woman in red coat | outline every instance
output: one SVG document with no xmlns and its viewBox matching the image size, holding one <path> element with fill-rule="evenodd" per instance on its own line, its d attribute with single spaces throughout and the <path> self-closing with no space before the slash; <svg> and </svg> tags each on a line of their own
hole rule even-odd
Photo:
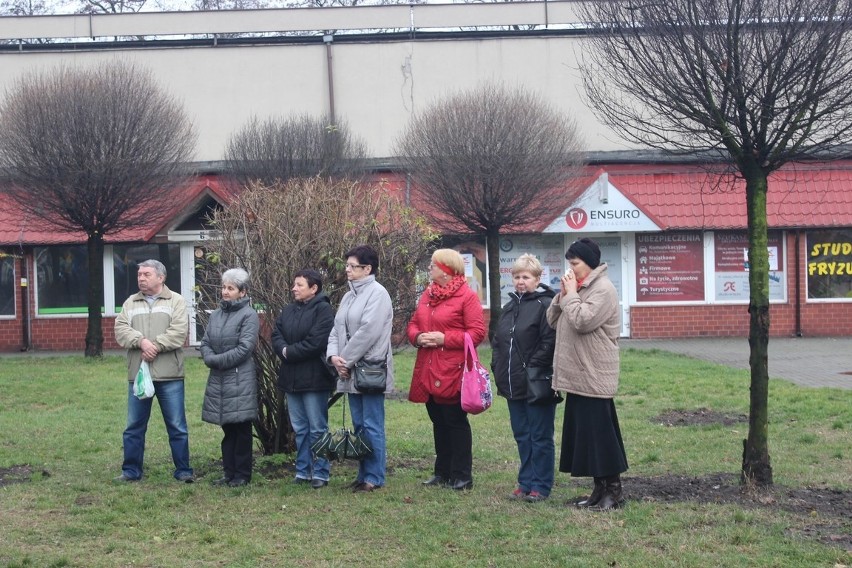
<svg viewBox="0 0 852 568">
<path fill-rule="evenodd" d="M 419 349 L 415 363 L 409 396 L 409 401 L 425 403 L 433 428 L 436 457 L 433 476 L 423 484 L 431 486 L 446 486 L 456 490 L 472 489 L 472 436 L 467 414 L 462 410 L 460 401 L 461 379 L 464 366 L 464 334 L 468 332 L 476 346 L 485 338 L 485 328 L 482 308 L 478 296 L 467 284 L 463 257 L 453 249 L 439 249 L 433 253 L 429 271 L 431 281 L 421 297 L 416 310 L 407 328 L 408 340 Z"/>
</svg>

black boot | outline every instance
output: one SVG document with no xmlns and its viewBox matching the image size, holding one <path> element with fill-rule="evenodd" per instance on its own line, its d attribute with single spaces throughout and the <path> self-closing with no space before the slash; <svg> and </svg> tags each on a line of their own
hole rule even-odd
<svg viewBox="0 0 852 568">
<path fill-rule="evenodd" d="M 594 477 L 594 488 L 590 496 L 583 499 L 573 504 L 577 507 L 582 508 L 586 508 L 594 506 L 598 504 L 603 496 L 605 488 L 605 478 L 599 477 Z"/>
<path fill-rule="evenodd" d="M 596 511 L 607 511 L 617 509 L 623 505 L 624 501 L 621 481 L 619 475 L 606 478 L 604 493 L 597 505 L 589 508 Z"/>
</svg>

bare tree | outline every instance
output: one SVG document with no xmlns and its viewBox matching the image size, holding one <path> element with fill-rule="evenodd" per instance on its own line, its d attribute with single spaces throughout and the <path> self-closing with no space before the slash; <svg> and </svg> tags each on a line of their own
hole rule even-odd
<svg viewBox="0 0 852 568">
<path fill-rule="evenodd" d="M 0 0 L 0 15 L 21 16 L 25 16 L 42 15 L 50 13 L 51 6 L 43 0 Z"/>
<path fill-rule="evenodd" d="M 75 12 L 85 14 L 112 14 L 134 12 L 140 12 L 145 6 L 148 0 L 78 0 L 78 7 Z"/>
<path fill-rule="evenodd" d="M 324 176 L 341 178 L 349 177 L 363 169 L 366 155 L 366 146 L 362 141 L 351 134 L 345 122 L 341 121 L 332 122 L 326 117 L 313 117 L 309 115 L 263 119 L 255 117 L 230 138 L 226 151 L 226 160 L 231 171 L 238 181 L 244 184 L 254 180 L 269 184 L 298 177 Z"/>
<path fill-rule="evenodd" d="M 657 148 L 686 152 L 716 150 L 745 181 L 749 241 L 750 329 L 749 333 L 751 380 L 749 433 L 744 443 L 742 479 L 764 486 L 772 483 L 768 441 L 768 375 L 769 297 L 766 200 L 769 174 L 786 163 L 819 154 L 826 156 L 850 141 L 852 130 L 852 51 L 848 35 L 852 29 L 852 3 L 847 0 L 673 0 L 644 2 L 604 0 L 585 4 L 586 18 L 591 23 L 590 49 L 583 64 L 586 91 L 603 122 L 631 140 Z"/>
<path fill-rule="evenodd" d="M 234 10 L 261 9 L 275 7 L 275 2 L 271 2 L 264 0 L 194 0 L 192 4 L 192 9 L 201 11 L 216 10 Z"/>
<path fill-rule="evenodd" d="M 165 200 L 172 183 L 176 182 L 179 166 L 191 156 L 195 139 L 192 127 L 180 103 L 160 89 L 148 70 L 116 62 L 89 69 L 65 68 L 25 75 L 11 86 L 0 106 L 0 166 L 11 181 L 5 189 L 25 211 L 52 224 L 61 230 L 82 231 L 87 237 L 89 281 L 86 356 L 102 355 L 103 256 L 105 236 L 126 229 L 150 224 L 163 214 Z"/>
<path fill-rule="evenodd" d="M 544 218 L 551 218 L 569 204 L 565 184 L 581 165 L 580 140 L 573 121 L 556 110 L 539 96 L 522 89 L 508 89 L 500 85 L 486 84 L 478 88 L 446 97 L 415 117 L 397 143 L 397 153 L 412 176 L 414 189 L 427 206 L 433 223 L 446 233 L 467 232 L 486 235 L 492 335 L 500 314 L 499 238 L 502 231 L 523 228 Z"/>
<path fill-rule="evenodd" d="M 416 280 L 418 272 L 423 275 L 434 235 L 419 215 L 402 205 L 395 196 L 380 184 L 364 185 L 349 181 L 334 181 L 316 177 L 296 179 L 268 186 L 253 184 L 225 209 L 216 213 L 212 222 L 218 237 L 207 242 L 205 268 L 212 273 L 201 290 L 202 301 L 215 304 L 219 297 L 219 271 L 236 266 L 250 270 L 252 282 L 250 293 L 253 303 L 262 307 L 261 316 L 267 329 L 271 329 L 282 308 L 291 301 L 290 292 L 295 272 L 303 268 L 315 268 L 324 275 L 324 289 L 336 307 L 348 289 L 343 254 L 356 244 L 366 243 L 376 247 L 380 258 L 378 277 L 393 298 L 395 311 L 394 338 L 404 341 L 404 328 L 416 305 L 418 288 Z M 276 389 L 278 360 L 265 333 L 255 353 L 258 365 L 261 408 L 256 430 L 264 452 L 270 454 L 291 449 L 293 442 L 284 400 Z"/>
</svg>

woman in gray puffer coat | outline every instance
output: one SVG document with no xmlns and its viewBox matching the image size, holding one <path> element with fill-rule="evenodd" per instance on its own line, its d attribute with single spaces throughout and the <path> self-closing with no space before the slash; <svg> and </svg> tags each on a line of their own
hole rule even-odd
<svg viewBox="0 0 852 568">
<path fill-rule="evenodd" d="M 222 427 L 224 435 L 221 445 L 223 460 L 224 476 L 213 484 L 234 487 L 244 486 L 250 482 L 252 473 L 252 424 L 258 413 L 256 373 L 253 355 L 259 334 L 259 319 L 247 295 L 249 276 L 242 268 L 232 268 L 223 274 L 220 308 L 212 313 L 200 347 L 203 360 L 210 370 L 202 408 L 202 420 Z"/>
</svg>

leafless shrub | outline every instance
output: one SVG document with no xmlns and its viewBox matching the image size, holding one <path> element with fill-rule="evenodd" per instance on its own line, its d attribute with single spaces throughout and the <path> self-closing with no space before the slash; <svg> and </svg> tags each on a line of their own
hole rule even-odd
<svg viewBox="0 0 852 568">
<path fill-rule="evenodd" d="M 218 238 L 208 242 L 204 263 L 212 276 L 199 292 L 208 304 L 218 297 L 218 273 L 229 267 L 244 267 L 251 272 L 251 299 L 261 310 L 261 318 L 267 330 L 271 329 L 280 310 L 291 301 L 290 294 L 294 272 L 304 268 L 314 268 L 324 275 L 324 289 L 336 307 L 348 288 L 342 255 L 354 245 L 364 243 L 372 245 L 379 252 L 380 264 L 378 279 L 388 290 L 394 301 L 395 317 L 395 337 L 402 342 L 404 328 L 416 305 L 418 267 L 423 275 L 434 235 L 421 217 L 406 207 L 381 185 L 365 185 L 350 181 L 336 181 L 315 177 L 268 185 L 253 183 L 226 209 L 216 213 L 212 222 Z M 275 453 L 293 447 L 284 400 L 276 389 L 278 359 L 271 347 L 268 334 L 263 335 L 256 353 L 256 360 L 261 371 L 260 384 L 261 414 L 255 427 L 265 454 Z"/>
<path fill-rule="evenodd" d="M 264 120 L 254 117 L 229 139 L 226 151 L 226 161 L 233 175 L 243 185 L 255 180 L 267 184 L 299 177 L 323 176 L 340 178 L 353 176 L 363 170 L 366 153 L 365 144 L 351 134 L 345 122 L 340 120 L 333 122 L 326 117 L 315 117 L 308 115 L 271 118 Z"/>
</svg>

